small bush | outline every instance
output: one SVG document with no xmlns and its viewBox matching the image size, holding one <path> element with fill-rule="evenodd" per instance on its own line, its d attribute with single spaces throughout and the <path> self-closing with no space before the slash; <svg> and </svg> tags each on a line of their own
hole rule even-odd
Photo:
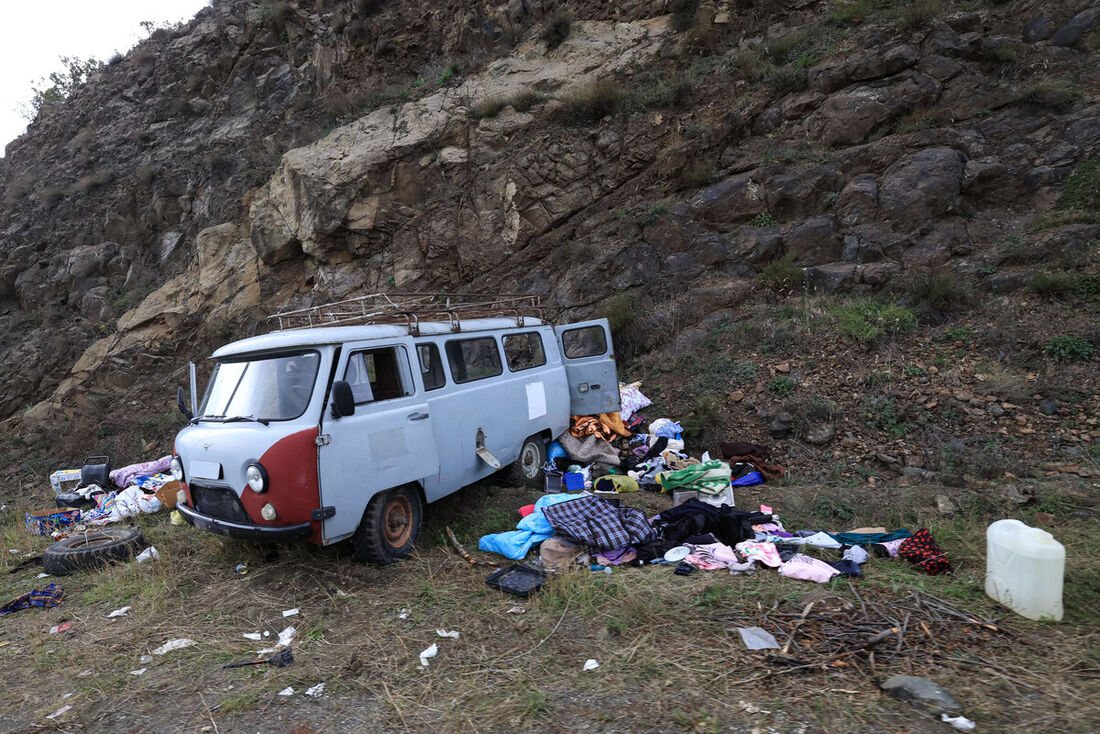
<svg viewBox="0 0 1100 734">
<path fill-rule="evenodd" d="M 689 76 L 675 77 L 671 79 L 662 76 L 652 75 L 638 79 L 640 85 L 625 97 L 623 106 L 633 110 L 641 110 L 653 108 L 665 109 L 682 106 L 689 103 L 693 85 Z"/>
<path fill-rule="evenodd" d="M 1074 209 L 1067 209 L 1047 213 L 1032 220 L 1027 226 L 1028 231 L 1037 232 L 1073 224 L 1100 224 L 1100 211 L 1093 212 Z"/>
<path fill-rule="evenodd" d="M 604 310 L 604 316 L 608 321 L 613 332 L 618 332 L 633 323 L 636 317 L 637 299 L 634 294 L 626 292 L 619 292 L 608 301 Z"/>
<path fill-rule="evenodd" d="M 475 119 L 490 118 L 495 117 L 508 106 L 519 112 L 525 112 L 529 110 L 535 105 L 545 99 L 545 95 L 531 90 L 525 90 L 508 96 L 487 98 L 476 104 L 470 109 L 470 118 Z"/>
<path fill-rule="evenodd" d="M 759 228 L 774 226 L 778 223 L 774 216 L 768 212 L 763 212 L 756 215 L 751 221 L 752 226 Z"/>
<path fill-rule="evenodd" d="M 1100 155 L 1095 155 L 1079 164 L 1063 184 L 1062 192 L 1056 205 L 1059 210 L 1071 210 L 1100 211 Z"/>
<path fill-rule="evenodd" d="M 943 8 L 941 0 L 916 0 L 902 7 L 899 18 L 900 23 L 903 30 L 911 31 L 924 27 L 939 15 Z"/>
<path fill-rule="evenodd" d="M 743 78 L 748 81 L 756 81 L 764 77 L 770 67 L 769 60 L 756 51 L 745 49 L 739 49 L 732 55 L 732 64 L 740 73 Z"/>
<path fill-rule="evenodd" d="M 1085 361 L 1091 358 L 1095 350 L 1093 343 L 1082 337 L 1074 335 L 1063 335 L 1051 338 L 1047 343 L 1044 349 L 1044 354 L 1058 362 Z"/>
<path fill-rule="evenodd" d="M 860 410 L 868 426 L 872 428 L 886 431 L 892 435 L 901 436 L 908 434 L 913 426 L 905 420 L 904 412 L 897 404 L 894 399 L 888 397 L 868 396 L 860 403 Z"/>
<path fill-rule="evenodd" d="M 1022 49 L 1019 44 L 1012 42 L 1008 42 L 990 46 L 983 47 L 983 55 L 985 59 L 993 63 L 1005 65 L 1016 63 L 1021 53 Z"/>
<path fill-rule="evenodd" d="M 794 253 L 789 253 L 781 258 L 770 263 L 762 268 L 760 279 L 761 283 L 770 289 L 778 291 L 787 290 L 794 290 L 801 287 L 805 279 L 805 271 L 795 264 L 795 257 Z"/>
<path fill-rule="evenodd" d="M 850 304 L 835 306 L 831 311 L 838 333 L 842 336 L 866 344 L 871 344 L 885 335 L 889 335 L 907 332 L 915 329 L 916 321 L 914 314 L 907 308 L 899 304 L 884 303 L 870 299 L 861 299 Z"/>
<path fill-rule="evenodd" d="M 664 214 L 668 212 L 669 206 L 664 203 L 655 203 L 649 207 L 647 211 L 639 218 L 637 223 L 640 227 L 644 228 L 653 224 Z"/>
<path fill-rule="evenodd" d="M 833 8 L 827 17 L 827 21 L 831 24 L 840 26 L 863 23 L 875 8 L 875 0 L 842 0 L 833 4 Z"/>
<path fill-rule="evenodd" d="M 87 146 L 87 144 L 93 140 L 95 136 L 95 131 L 89 127 L 84 127 L 74 136 L 70 142 L 70 147 L 76 150 L 80 150 Z"/>
<path fill-rule="evenodd" d="M 47 186 L 38 192 L 37 197 L 40 202 L 47 206 L 51 206 L 65 195 L 64 189 L 57 186 Z"/>
<path fill-rule="evenodd" d="M 92 174 L 78 179 L 74 185 L 75 189 L 83 194 L 105 185 L 111 181 L 113 176 L 109 170 L 103 169 Z"/>
<path fill-rule="evenodd" d="M 770 380 L 767 386 L 769 391 L 781 397 L 789 397 L 795 390 L 797 384 L 791 377 L 784 375 L 777 375 Z"/>
<path fill-rule="evenodd" d="M 554 116 L 564 122 L 575 124 L 584 124 L 596 122 L 609 115 L 614 115 L 620 111 L 624 102 L 624 91 L 620 85 L 608 78 L 596 82 L 560 98 L 563 105 Z"/>
<path fill-rule="evenodd" d="M 973 289 L 969 283 L 960 276 L 951 272 L 938 271 L 918 276 L 909 287 L 909 293 L 915 302 L 926 308 L 942 312 L 950 312 L 958 310 L 971 302 L 974 297 Z"/>
<path fill-rule="evenodd" d="M 540 37 L 547 45 L 547 50 L 550 51 L 555 49 L 568 39 L 571 32 L 572 24 L 572 19 L 568 14 L 562 13 L 557 13 L 551 19 L 543 31 Z"/>
<path fill-rule="evenodd" d="M 773 64 L 782 65 L 794 60 L 809 42 L 809 33 L 804 30 L 799 30 L 777 38 L 769 39 L 765 45 L 768 56 Z"/>
<path fill-rule="evenodd" d="M 267 17 L 267 22 L 270 29 L 277 33 L 284 31 L 293 13 L 294 7 L 288 2 L 280 1 L 273 4 Z"/>
<path fill-rule="evenodd" d="M 695 23 L 695 16 L 700 4 L 700 0 L 674 0 L 671 7 L 670 27 L 677 32 L 683 32 L 691 28 Z"/>
<path fill-rule="evenodd" d="M 1081 97 L 1080 93 L 1059 82 L 1047 79 L 1038 81 L 1028 85 L 1021 89 L 1013 99 L 1014 104 L 1032 108 L 1040 112 L 1046 112 L 1050 111 L 1060 114 L 1068 112 Z"/>
<path fill-rule="evenodd" d="M 804 67 L 797 65 L 778 66 L 767 71 L 764 76 L 764 83 L 772 94 L 779 97 L 805 89 L 807 82 L 807 73 Z"/>
<path fill-rule="evenodd" d="M 689 186 L 700 187 L 710 184 L 714 177 L 713 169 L 710 164 L 704 161 L 697 160 L 685 168 L 681 174 L 681 180 Z"/>
</svg>

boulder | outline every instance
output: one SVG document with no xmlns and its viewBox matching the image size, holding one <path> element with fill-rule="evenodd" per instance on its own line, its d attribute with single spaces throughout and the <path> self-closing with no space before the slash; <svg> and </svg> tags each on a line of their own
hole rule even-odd
<svg viewBox="0 0 1100 734">
<path fill-rule="evenodd" d="M 857 265 L 850 263 L 830 263 L 806 268 L 806 277 L 808 285 L 812 290 L 827 293 L 834 293 L 851 287 L 857 283 Z"/>
<path fill-rule="evenodd" d="M 713 224 L 730 223 L 747 219 L 766 210 L 767 206 L 764 188 L 759 171 L 751 171 L 733 176 L 701 191 L 690 200 L 689 209 L 693 216 Z"/>
<path fill-rule="evenodd" d="M 915 227 L 934 217 L 948 213 L 957 209 L 965 167 L 963 156 L 956 150 L 946 147 L 926 148 L 903 159 L 888 169 L 883 176 L 879 197 L 880 216 L 893 224 L 896 229 Z"/>
<path fill-rule="evenodd" d="M 1048 15 L 1041 14 L 1034 17 L 1025 24 L 1022 34 L 1022 39 L 1027 43 L 1034 43 L 1047 39 L 1054 33 L 1057 28 L 1056 22 Z"/>
<path fill-rule="evenodd" d="M 823 210 L 823 197 L 840 189 L 840 176 L 833 166 L 816 166 L 811 168 L 791 167 L 774 176 L 770 176 L 766 182 L 766 193 L 767 211 L 781 219 L 800 219 Z"/>
<path fill-rule="evenodd" d="M 782 255 L 783 251 L 784 238 L 778 226 L 758 227 L 743 225 L 736 230 L 733 236 L 733 249 L 735 253 L 750 263 L 768 262 L 777 258 Z"/>
<path fill-rule="evenodd" d="M 855 177 L 843 187 L 836 202 L 837 216 L 841 224 L 848 227 L 860 224 L 873 218 L 876 212 L 878 204 L 878 184 L 876 175 L 864 174 Z"/>
<path fill-rule="evenodd" d="M 829 443 L 835 435 L 835 428 L 830 424 L 820 424 L 812 427 L 807 431 L 804 437 L 807 442 L 819 446 Z"/>
<path fill-rule="evenodd" d="M 916 48 L 908 44 L 903 44 L 884 48 L 876 48 L 868 52 L 859 53 L 836 59 L 827 59 L 811 68 L 808 73 L 808 81 L 811 87 L 822 92 L 831 93 L 854 82 L 868 81 L 896 74 L 915 65 L 920 60 L 920 55 Z"/>
<path fill-rule="evenodd" d="M 943 86 L 933 78 L 917 72 L 909 71 L 874 84 L 850 88 L 832 95 L 823 102 L 816 116 L 822 143 L 829 146 L 852 145 L 862 142 L 875 130 L 888 121 L 907 111 L 931 104 L 940 94 Z"/>
<path fill-rule="evenodd" d="M 836 224 L 832 217 L 820 216 L 810 218 L 796 225 L 785 237 L 787 252 L 794 255 L 795 261 L 801 264 L 822 264 L 832 262 L 838 259 L 841 253 L 841 240 L 837 233 Z"/>
<path fill-rule="evenodd" d="M 1066 47 L 1077 45 L 1085 33 L 1091 31 L 1100 21 L 1100 6 L 1095 6 L 1082 11 L 1060 26 L 1050 38 L 1050 44 L 1055 46 Z"/>
</svg>

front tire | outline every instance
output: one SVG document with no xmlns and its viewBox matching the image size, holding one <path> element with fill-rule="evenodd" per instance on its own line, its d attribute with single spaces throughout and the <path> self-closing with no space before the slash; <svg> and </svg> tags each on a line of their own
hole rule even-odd
<svg viewBox="0 0 1100 734">
<path fill-rule="evenodd" d="M 526 438 L 520 450 L 519 456 L 512 466 L 511 475 L 512 480 L 515 484 L 532 488 L 541 488 L 545 486 L 545 481 L 542 469 L 548 462 L 546 444 L 543 438 L 537 434 Z"/>
<path fill-rule="evenodd" d="M 423 503 L 419 494 L 414 487 L 405 486 L 376 494 L 369 502 L 359 526 L 352 539 L 356 552 L 363 561 L 380 565 L 387 565 L 408 557 L 414 549 L 423 523 Z"/>
</svg>

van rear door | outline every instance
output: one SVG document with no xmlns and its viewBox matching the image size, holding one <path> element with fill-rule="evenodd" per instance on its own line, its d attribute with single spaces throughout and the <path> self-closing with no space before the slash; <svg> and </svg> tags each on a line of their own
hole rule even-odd
<svg viewBox="0 0 1100 734">
<path fill-rule="evenodd" d="M 554 327 L 566 372 L 570 395 L 570 410 L 573 415 L 590 415 L 621 410 L 620 395 L 610 329 L 607 318 Z"/>
<path fill-rule="evenodd" d="M 332 418 L 330 400 L 322 419 L 322 445 L 319 452 L 319 474 L 322 505 L 335 508 L 335 514 L 324 521 L 324 541 L 328 543 L 350 535 L 358 526 L 368 501 L 377 492 L 438 475 L 439 464 L 428 404 L 425 399 L 420 370 L 411 368 L 416 359 L 411 339 L 393 342 L 373 341 L 345 344 L 333 379 L 349 382 L 356 402 L 354 415 Z"/>
</svg>

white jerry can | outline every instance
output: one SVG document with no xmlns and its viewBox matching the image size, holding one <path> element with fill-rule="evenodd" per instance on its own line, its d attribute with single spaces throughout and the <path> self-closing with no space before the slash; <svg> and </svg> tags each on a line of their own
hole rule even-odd
<svg viewBox="0 0 1100 734">
<path fill-rule="evenodd" d="M 987 529 L 987 564 L 985 588 L 987 595 L 1029 619 L 1061 621 L 1063 614 L 1062 598 L 1065 562 L 1065 549 L 1050 533 L 1027 525 L 1015 518 L 995 521 Z"/>
</svg>

